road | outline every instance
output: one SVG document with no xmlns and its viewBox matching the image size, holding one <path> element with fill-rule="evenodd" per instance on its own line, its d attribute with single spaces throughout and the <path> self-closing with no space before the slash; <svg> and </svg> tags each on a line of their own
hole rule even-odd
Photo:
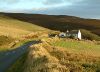
<svg viewBox="0 0 100 72">
<path fill-rule="evenodd" d="M 0 52 L 0 72 L 5 72 L 5 70 L 7 70 L 19 57 L 26 52 L 27 52 L 28 47 L 33 44 L 39 43 L 39 41 L 31 41 L 27 43 L 22 46 L 19 47 L 14 50 L 6 52 Z"/>
</svg>

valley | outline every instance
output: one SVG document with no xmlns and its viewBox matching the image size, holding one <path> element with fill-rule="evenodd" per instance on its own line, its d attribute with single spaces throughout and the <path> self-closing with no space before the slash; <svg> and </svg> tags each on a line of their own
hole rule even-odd
<svg viewBox="0 0 100 72">
<path fill-rule="evenodd" d="M 72 16 L 56 15 L 48 15 L 34 14 L 14 13 L 0 13 L 0 67 L 1 72 L 99 72 L 100 70 L 100 26 L 100 20 L 92 19 L 85 19 L 77 17 Z M 72 30 L 80 30 L 82 33 L 82 40 L 80 40 L 72 38 L 63 38 L 59 37 L 59 34 L 63 32 L 66 32 L 67 30 L 71 31 Z M 40 43 L 34 43 L 34 41 L 40 41 Z M 30 42 L 33 41 L 33 42 L 31 45 Z M 54 36 L 52 36 L 50 37 L 49 34 Z M 6 70 L 6 71 L 3 70 L 7 69 Z M 13 52 L 14 50 L 14 54 Z M 8 63 L 7 61 L 8 59 Z"/>
</svg>

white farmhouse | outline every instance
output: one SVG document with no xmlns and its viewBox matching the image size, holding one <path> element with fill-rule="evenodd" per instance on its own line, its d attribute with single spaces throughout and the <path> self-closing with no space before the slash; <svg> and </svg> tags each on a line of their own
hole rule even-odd
<svg viewBox="0 0 100 72">
<path fill-rule="evenodd" d="M 60 35 L 58 36 L 63 38 L 67 36 L 66 33 L 63 32 L 59 34 Z"/>
<path fill-rule="evenodd" d="M 78 30 L 78 39 L 82 40 L 80 39 L 82 39 L 82 35 L 80 30 Z"/>
<path fill-rule="evenodd" d="M 63 32 L 59 34 L 59 37 L 65 37 L 77 39 L 81 40 L 82 38 L 81 31 L 80 30 L 76 30 L 68 31 L 68 29 L 66 33 Z"/>
</svg>

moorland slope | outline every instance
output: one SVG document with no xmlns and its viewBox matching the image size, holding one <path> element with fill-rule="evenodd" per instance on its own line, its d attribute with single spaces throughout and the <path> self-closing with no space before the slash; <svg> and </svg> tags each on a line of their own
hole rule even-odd
<svg viewBox="0 0 100 72">
<path fill-rule="evenodd" d="M 48 15 L 34 14 L 30 14 L 16 13 L 0 13 L 0 15 L 2 15 L 16 19 L 18 19 L 18 20 L 30 23 L 41 26 L 47 28 L 54 30 L 66 31 L 68 28 L 69 30 L 76 29 L 85 29 L 90 31 L 96 34 L 100 35 L 100 31 L 99 33 L 100 29 L 100 20 L 92 19 L 86 19 L 72 16 L 62 15 Z"/>
</svg>

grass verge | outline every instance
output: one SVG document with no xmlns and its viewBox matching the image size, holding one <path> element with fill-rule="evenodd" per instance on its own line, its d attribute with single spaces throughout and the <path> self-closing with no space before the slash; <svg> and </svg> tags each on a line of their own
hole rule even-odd
<svg viewBox="0 0 100 72">
<path fill-rule="evenodd" d="M 27 57 L 27 53 L 24 54 L 18 59 L 17 60 L 11 67 L 6 70 L 6 72 L 23 72 L 24 68 L 24 64 Z"/>
</svg>

